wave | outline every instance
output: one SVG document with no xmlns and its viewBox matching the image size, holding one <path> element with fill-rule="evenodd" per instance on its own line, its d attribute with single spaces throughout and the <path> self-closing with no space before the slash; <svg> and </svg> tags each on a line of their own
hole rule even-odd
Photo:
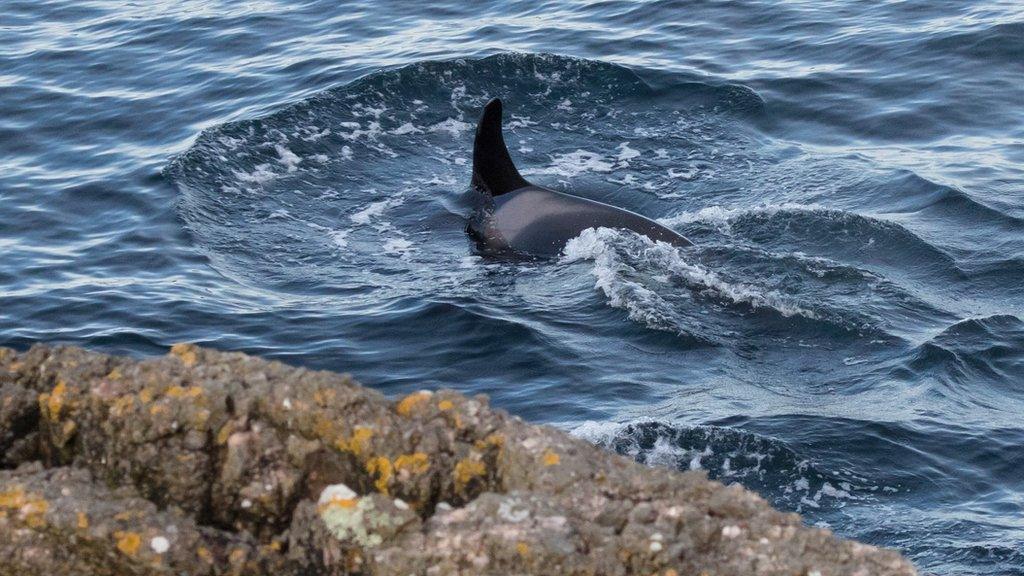
<svg viewBox="0 0 1024 576">
<path fill-rule="evenodd" d="M 689 152 L 676 150 L 671 142 L 689 128 L 712 130 L 707 120 L 746 106 L 743 87 L 691 81 L 680 95 L 691 91 L 693 98 L 667 101 L 652 109 L 657 93 L 629 68 L 607 63 L 553 55 L 506 53 L 485 58 L 423 62 L 371 74 L 349 84 L 314 95 L 263 118 L 233 122 L 205 130 L 189 150 L 175 159 L 163 172 L 180 190 L 179 213 L 196 243 L 225 274 L 275 291 L 290 291 L 317 278 L 348 288 L 386 289 L 397 280 L 404 286 L 422 282 L 418 271 L 444 266 L 453 252 L 466 249 L 458 211 L 451 208 L 452 199 L 467 188 L 473 123 L 482 104 L 499 94 L 509 102 L 508 140 L 523 156 L 524 171 L 544 180 L 556 180 L 581 186 L 601 182 L 633 181 L 660 194 L 672 194 L 662 188 L 686 182 L 679 160 Z M 640 183 L 655 163 L 661 176 Z"/>
<path fill-rule="evenodd" d="M 781 294 L 746 283 L 729 281 L 716 272 L 698 264 L 688 262 L 682 257 L 679 249 L 665 243 L 653 241 L 644 236 L 606 228 L 586 229 L 566 245 L 562 262 L 570 263 L 582 260 L 594 260 L 594 267 L 592 272 L 596 279 L 595 286 L 607 295 L 610 305 L 626 309 L 634 319 L 644 321 L 652 327 L 664 329 L 671 325 L 666 302 L 654 291 L 629 278 L 629 273 L 643 271 L 666 274 L 665 280 L 681 281 L 696 294 L 758 309 L 769 309 L 785 317 L 800 316 L 814 320 L 821 319 L 821 314 L 809 308 L 805 308 Z"/>
<path fill-rule="evenodd" d="M 958 387 L 971 384 L 972 389 L 963 392 L 976 396 L 982 395 L 992 401 L 994 396 L 1009 394 L 1020 395 L 1024 392 L 1015 384 L 1024 381 L 1024 322 L 1017 316 L 1004 314 L 962 320 L 950 326 L 912 350 L 905 361 L 895 372 L 899 376 L 918 380 L 924 376 L 931 376 Z M 982 381 L 989 384 L 984 387 L 978 386 Z"/>
<path fill-rule="evenodd" d="M 711 478 L 727 483 L 737 482 L 771 500 L 774 505 L 795 511 L 841 507 L 849 502 L 866 500 L 879 488 L 859 486 L 860 479 L 851 474 L 824 471 L 810 460 L 799 455 L 780 440 L 731 428 L 712 426 L 688 426 L 650 420 L 625 423 L 587 421 L 573 429 L 572 434 L 648 465 L 683 470 L 705 470 Z"/>
</svg>

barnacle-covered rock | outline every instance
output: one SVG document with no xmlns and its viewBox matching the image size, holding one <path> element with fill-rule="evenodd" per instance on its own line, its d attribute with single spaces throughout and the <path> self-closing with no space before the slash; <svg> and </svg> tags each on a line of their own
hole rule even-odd
<svg viewBox="0 0 1024 576">
<path fill-rule="evenodd" d="M 914 568 L 896 553 L 836 538 L 824 530 L 802 526 L 799 516 L 777 512 L 754 493 L 707 480 L 703 474 L 646 468 L 549 427 L 533 426 L 490 407 L 483 397 L 468 398 L 452 391 L 418 392 L 392 401 L 342 375 L 298 368 L 241 355 L 177 344 L 166 357 L 139 361 L 68 348 L 35 347 L 23 354 L 0 350 L 0 576 L 163 574 L 331 575 L 340 574 L 798 574 L 914 574 Z"/>
</svg>

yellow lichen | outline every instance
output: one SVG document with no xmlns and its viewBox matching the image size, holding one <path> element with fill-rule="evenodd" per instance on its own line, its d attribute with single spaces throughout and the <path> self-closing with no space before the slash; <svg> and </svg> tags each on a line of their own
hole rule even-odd
<svg viewBox="0 0 1024 576">
<path fill-rule="evenodd" d="M 346 439 L 343 437 L 336 441 L 335 445 L 338 450 L 350 452 L 359 457 L 365 450 L 369 442 L 373 435 L 373 429 L 365 427 L 356 426 L 350 439 Z"/>
<path fill-rule="evenodd" d="M 665 571 L 664 576 L 678 576 L 678 572 L 675 570 L 670 568 Z"/>
<path fill-rule="evenodd" d="M 560 463 L 560 457 L 557 453 L 549 449 L 545 451 L 542 457 L 543 464 L 546 466 L 552 466 L 556 465 Z"/>
<path fill-rule="evenodd" d="M 56 386 L 48 393 L 43 393 L 39 395 L 40 409 L 46 417 L 53 421 L 59 420 L 61 410 L 65 404 L 67 389 L 67 385 L 63 380 L 59 380 Z"/>
<path fill-rule="evenodd" d="M 196 352 L 197 347 L 195 345 L 186 343 L 179 343 L 173 345 L 170 350 L 171 354 L 178 357 L 185 365 L 190 367 L 195 365 L 197 363 L 198 359 Z"/>
<path fill-rule="evenodd" d="M 108 372 L 107 378 L 113 380 L 120 380 L 123 376 L 121 372 L 118 368 L 114 368 L 109 374 Z"/>
<path fill-rule="evenodd" d="M 19 508 L 24 504 L 25 494 L 24 489 L 19 486 L 11 490 L 3 492 L 0 492 L 0 508 Z"/>
<path fill-rule="evenodd" d="M 408 395 L 399 402 L 396 407 L 396 410 L 399 415 L 408 416 L 421 405 L 427 402 L 431 396 L 431 393 L 426 391 L 420 391 Z"/>
<path fill-rule="evenodd" d="M 419 452 L 408 454 L 403 454 L 397 457 L 394 462 L 394 469 L 418 475 L 426 472 L 429 468 L 429 462 L 428 457 L 425 453 Z"/>
<path fill-rule="evenodd" d="M 216 445 L 225 445 L 230 437 L 234 429 L 233 423 L 229 422 L 222 427 L 221 427 L 217 434 L 216 441 Z"/>
<path fill-rule="evenodd" d="M 393 466 L 390 460 L 386 457 L 378 456 L 367 461 L 366 466 L 367 472 L 376 476 L 375 486 L 378 492 L 388 495 L 388 483 L 393 473 Z"/>
<path fill-rule="evenodd" d="M 211 563 L 213 560 L 212 554 L 209 549 L 203 547 L 199 547 L 196 552 L 198 557 L 207 563 Z"/>
<path fill-rule="evenodd" d="M 438 403 L 438 408 L 443 411 L 451 410 L 454 406 L 453 401 L 445 399 Z"/>
<path fill-rule="evenodd" d="M 323 407 L 333 402 L 336 396 L 336 390 L 329 388 L 319 389 L 314 392 L 313 398 L 317 405 Z"/>
<path fill-rule="evenodd" d="M 74 434 L 78 427 L 74 420 L 68 420 L 60 429 L 61 433 L 63 433 L 65 438 Z"/>
<path fill-rule="evenodd" d="M 80 529 L 88 529 L 89 525 L 89 521 L 87 515 L 83 512 L 77 512 L 77 527 Z"/>
<path fill-rule="evenodd" d="M 143 403 L 147 404 L 153 400 L 155 392 L 152 388 L 148 387 L 142 389 L 139 393 L 139 398 Z"/>
<path fill-rule="evenodd" d="M 180 386 L 172 386 L 164 393 L 169 397 L 178 399 L 183 398 L 197 398 L 203 394 L 204 390 L 198 386 L 192 386 L 187 388 Z"/>
<path fill-rule="evenodd" d="M 456 488 L 460 490 L 464 489 L 474 478 L 481 477 L 486 474 L 486 465 L 481 461 L 468 458 L 459 461 L 456 465 L 454 471 Z"/>
<path fill-rule="evenodd" d="M 314 427 L 314 434 L 319 438 L 330 441 L 335 441 L 335 439 L 338 435 L 336 431 L 337 425 L 332 419 L 328 418 L 322 414 L 317 414 L 315 418 Z"/>
<path fill-rule="evenodd" d="M 530 549 L 528 545 L 524 542 L 518 542 L 516 545 L 516 549 L 519 555 L 525 558 L 529 557 L 530 553 Z"/>
<path fill-rule="evenodd" d="M 233 564 L 238 564 L 244 561 L 246 556 L 246 552 L 240 548 L 235 548 L 229 555 L 229 561 Z"/>
<path fill-rule="evenodd" d="M 162 413 L 166 413 L 168 410 L 166 406 L 160 404 L 156 404 L 150 407 L 149 411 L 151 415 L 155 416 Z"/>
<path fill-rule="evenodd" d="M 128 556 L 135 556 L 137 553 L 141 545 L 141 536 L 135 532 L 130 532 L 116 531 L 113 536 L 117 539 L 116 546 L 120 552 Z"/>
<path fill-rule="evenodd" d="M 496 433 L 492 433 L 486 437 L 475 442 L 475 447 L 479 450 L 485 450 L 490 447 L 501 448 L 505 445 L 505 438 L 502 434 Z"/>
<path fill-rule="evenodd" d="M 44 515 L 49 510 L 49 504 L 41 495 L 25 492 L 23 488 L 19 486 L 11 490 L 0 493 L 0 508 L 8 509 L 12 512 L 17 512 L 20 519 L 30 528 L 39 528 L 45 525 Z"/>
<path fill-rule="evenodd" d="M 134 407 L 134 398 L 128 394 L 123 396 L 119 396 L 111 405 L 110 412 L 112 416 L 119 417 L 127 413 L 130 409 Z"/>
</svg>

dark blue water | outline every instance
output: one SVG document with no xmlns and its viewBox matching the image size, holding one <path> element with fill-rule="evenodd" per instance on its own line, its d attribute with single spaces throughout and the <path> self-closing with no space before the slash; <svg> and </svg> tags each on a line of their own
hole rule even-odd
<svg viewBox="0 0 1024 576">
<path fill-rule="evenodd" d="M 118 353 L 156 355 L 178 340 L 261 354 L 302 365 L 349 371 L 388 394 L 442 386 L 491 395 L 494 403 L 532 420 L 552 423 L 651 464 L 706 469 L 713 477 L 750 486 L 778 505 L 843 535 L 903 550 L 928 574 L 1024 574 L 1024 5 L 1006 2 L 444 2 L 422 3 L 259 0 L 146 2 L 5 0 L 0 28 L 0 346 L 62 341 Z M 509 146 L 528 179 L 657 217 L 696 242 L 694 249 L 674 250 L 625 232 L 586 232 L 555 262 L 510 262 L 480 258 L 464 233 L 472 126 L 481 105 L 492 95 L 506 99 Z"/>
</svg>

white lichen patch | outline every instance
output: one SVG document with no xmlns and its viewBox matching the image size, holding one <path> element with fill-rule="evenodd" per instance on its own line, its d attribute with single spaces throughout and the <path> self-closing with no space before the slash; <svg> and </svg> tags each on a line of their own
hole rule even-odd
<svg viewBox="0 0 1024 576">
<path fill-rule="evenodd" d="M 516 502 L 505 500 L 499 505 L 498 512 L 499 517 L 507 522 L 516 523 L 522 522 L 528 518 L 530 513 L 526 507 L 518 509 L 515 506 Z"/>
<path fill-rule="evenodd" d="M 353 542 L 364 548 L 371 548 L 381 545 L 385 537 L 407 522 L 407 519 L 378 507 L 371 497 L 360 497 L 344 484 L 336 484 L 325 487 L 318 500 L 318 513 L 328 531 L 339 540 Z M 405 509 L 398 506 L 396 500 L 396 507 L 399 511 L 408 510 L 408 506 L 404 501 Z"/>
<path fill-rule="evenodd" d="M 742 529 L 738 526 L 733 525 L 729 525 L 722 528 L 722 536 L 726 538 L 732 539 L 737 537 L 741 535 Z"/>
<path fill-rule="evenodd" d="M 161 536 L 157 536 L 152 538 L 150 542 L 150 546 L 153 551 L 158 554 L 163 554 L 167 552 L 170 548 L 170 544 L 169 540 L 165 537 Z"/>
</svg>

